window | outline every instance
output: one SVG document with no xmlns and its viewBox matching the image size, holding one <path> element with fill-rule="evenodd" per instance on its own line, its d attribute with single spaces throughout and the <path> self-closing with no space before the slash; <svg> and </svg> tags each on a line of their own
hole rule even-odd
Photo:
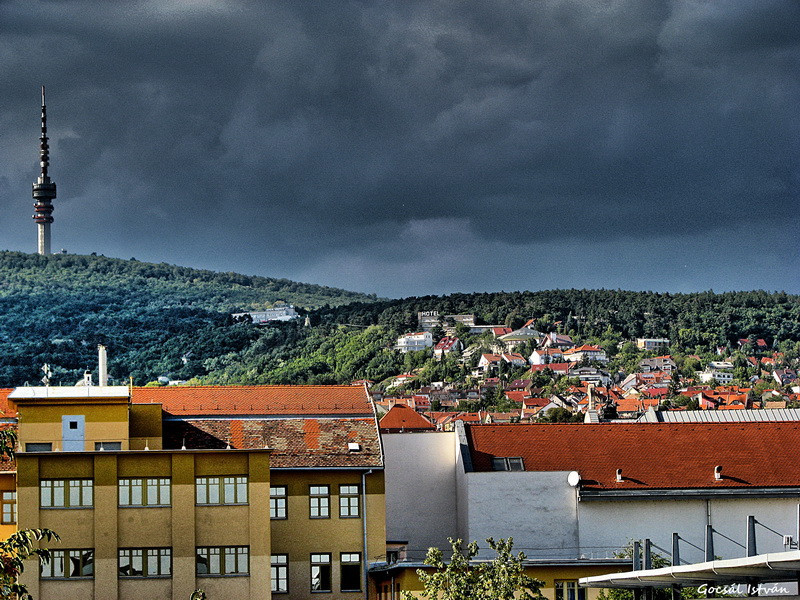
<svg viewBox="0 0 800 600">
<path fill-rule="evenodd" d="M 270 486 L 270 519 L 287 519 L 287 486 Z"/>
<path fill-rule="evenodd" d="M 105 450 L 109 451 L 116 450 L 122 450 L 122 446 L 121 442 L 95 442 L 95 451 L 100 451 Z"/>
<path fill-rule="evenodd" d="M 125 478 L 118 481 L 119 506 L 169 506 L 171 502 L 170 495 L 170 486 L 171 480 L 168 478 Z"/>
<path fill-rule="evenodd" d="M 579 588 L 576 580 L 565 580 L 563 581 L 555 580 L 555 600 L 586 600 L 586 592 L 585 588 Z"/>
<path fill-rule="evenodd" d="M 359 517 L 359 485 L 339 485 L 339 516 L 342 518 L 352 518 Z"/>
<path fill-rule="evenodd" d="M 171 548 L 136 548 L 134 549 L 118 549 L 118 572 L 120 577 L 168 577 L 172 575 Z"/>
<path fill-rule="evenodd" d="M 248 501 L 247 493 L 248 485 L 247 487 L 248 480 L 246 476 L 232 476 L 228 477 L 200 477 L 196 478 L 196 504 L 246 504 Z"/>
<path fill-rule="evenodd" d="M 348 592 L 361 591 L 361 587 L 362 575 L 360 553 L 342 553 L 340 558 L 341 592 Z"/>
<path fill-rule="evenodd" d="M 331 579 L 331 556 L 328 552 L 324 554 L 311 554 L 311 592 L 332 592 Z"/>
<path fill-rule="evenodd" d="M 93 549 L 74 549 L 72 550 L 51 550 L 51 558 L 49 562 L 41 565 L 41 578 L 65 578 L 82 577 L 86 578 L 93 577 L 94 573 L 93 562 Z"/>
<path fill-rule="evenodd" d="M 494 471 L 524 471 L 523 459 L 520 457 L 494 457 L 492 460 L 492 467 Z"/>
<path fill-rule="evenodd" d="M 40 485 L 40 507 L 45 508 L 62 508 L 93 507 L 93 479 L 57 479 L 55 480 L 41 480 Z"/>
<path fill-rule="evenodd" d="M 271 554 L 271 577 L 272 593 L 288 593 L 288 555 L 284 554 Z"/>
<path fill-rule="evenodd" d="M 25 443 L 25 452 L 52 452 L 52 443 Z"/>
<path fill-rule="evenodd" d="M 17 495 L 15 491 L 3 491 L 0 497 L 0 504 L 2 505 L 1 522 L 4 524 L 13 524 L 17 523 L 17 501 L 16 499 Z"/>
<path fill-rule="evenodd" d="M 247 575 L 249 571 L 249 546 L 232 546 L 230 547 L 198 547 L 196 557 L 196 575 Z"/>
<path fill-rule="evenodd" d="M 310 503 L 310 518 L 330 518 L 329 509 L 329 497 L 330 493 L 328 485 L 312 486 L 309 487 Z"/>
</svg>

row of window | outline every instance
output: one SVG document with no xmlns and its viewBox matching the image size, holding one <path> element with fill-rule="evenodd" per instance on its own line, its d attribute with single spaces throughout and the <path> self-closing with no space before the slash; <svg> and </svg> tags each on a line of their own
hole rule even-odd
<svg viewBox="0 0 800 600">
<path fill-rule="evenodd" d="M 51 479 L 40 481 L 40 507 L 45 508 L 73 508 L 93 506 L 93 479 Z M 118 480 L 118 496 L 119 506 L 171 506 L 171 480 L 167 478 L 127 478 Z M 248 478 L 244 476 L 196 477 L 196 505 L 231 505 L 248 503 Z M 330 485 L 310 485 L 309 490 L 309 517 L 315 519 L 330 518 Z M 339 485 L 339 518 L 360 518 L 360 485 Z M 272 519 L 288 519 L 288 489 L 284 486 L 270 486 L 270 515 Z M 16 492 L 2 492 L 2 523 L 16 522 Z"/>
<path fill-rule="evenodd" d="M 172 548 L 125 548 L 118 551 L 118 577 L 170 577 L 172 573 Z M 196 575 L 249 575 L 249 546 L 224 546 L 222 547 L 197 547 L 196 552 Z M 94 549 L 69 549 L 67 550 L 51 550 L 51 558 L 49 562 L 42 564 L 40 573 L 42 578 L 90 578 L 94 576 Z"/>
<path fill-rule="evenodd" d="M 53 452 L 53 444 L 48 442 L 49 443 L 25 443 L 25 452 Z M 96 452 L 105 450 L 110 451 L 117 451 L 122 449 L 122 442 L 95 442 L 94 447 Z"/>
<path fill-rule="evenodd" d="M 332 592 L 332 555 L 328 553 L 313 553 L 310 558 L 310 578 L 311 582 L 310 591 L 315 592 Z M 360 592 L 362 587 L 361 553 L 340 553 L 340 592 Z M 272 593 L 289 593 L 288 581 L 289 558 L 287 554 L 271 554 L 271 577 Z"/>
<path fill-rule="evenodd" d="M 118 550 L 118 577 L 172 577 L 172 548 L 124 548 Z M 196 572 L 198 576 L 209 575 L 230 576 L 249 575 L 249 546 L 223 546 L 219 547 L 197 547 L 196 552 Z M 94 574 L 94 549 L 66 549 L 51 551 L 51 560 L 41 565 L 41 578 L 92 578 Z M 312 592 L 332 592 L 332 555 L 328 553 L 315 553 L 310 555 L 310 587 Z M 361 553 L 340 553 L 340 592 L 357 592 L 362 590 Z M 289 554 L 271 554 L 272 593 L 289 593 Z"/>
<path fill-rule="evenodd" d="M 40 481 L 40 504 L 41 508 L 70 507 L 93 507 L 93 479 L 54 479 Z M 171 480 L 167 478 L 127 478 L 118 480 L 118 498 L 120 506 L 169 506 L 171 502 Z M 246 476 L 233 476 L 229 477 L 196 477 L 196 501 L 198 505 L 213 504 L 248 504 L 248 480 Z"/>
<path fill-rule="evenodd" d="M 311 485 L 309 489 L 309 517 L 313 519 L 323 519 L 330 518 L 330 485 Z M 360 518 L 360 485 L 339 485 L 339 518 Z M 270 486 L 270 519 L 288 519 L 287 486 Z"/>
</svg>

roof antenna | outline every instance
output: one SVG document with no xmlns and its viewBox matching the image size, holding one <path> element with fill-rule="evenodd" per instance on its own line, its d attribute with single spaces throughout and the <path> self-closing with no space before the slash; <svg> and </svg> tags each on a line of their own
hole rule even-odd
<svg viewBox="0 0 800 600">
<path fill-rule="evenodd" d="M 185 436 L 183 438 L 181 450 L 186 450 Z"/>
</svg>

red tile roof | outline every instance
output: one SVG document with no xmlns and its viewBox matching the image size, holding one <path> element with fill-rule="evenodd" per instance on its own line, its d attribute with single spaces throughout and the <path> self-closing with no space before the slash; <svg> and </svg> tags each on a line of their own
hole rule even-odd
<svg viewBox="0 0 800 600">
<path fill-rule="evenodd" d="M 790 422 L 742 423 L 658 423 L 487 425 L 465 427 L 475 471 L 492 471 L 492 457 L 523 457 L 525 471 L 579 471 L 582 481 L 581 488 L 600 490 L 631 489 L 743 488 L 800 486 L 800 462 L 785 459 L 786 449 L 800 446 L 800 423 Z M 713 468 L 721 464 L 723 479 L 715 481 Z M 622 469 L 623 482 L 615 483 L 616 469 Z"/>
<path fill-rule="evenodd" d="M 16 418 L 17 414 L 16 405 L 8 399 L 9 394 L 15 389 L 13 388 L 0 388 L 0 419 Z"/>
<path fill-rule="evenodd" d="M 371 400 L 363 387 L 344 385 L 304 386 L 193 386 L 133 387 L 132 402 L 138 404 L 161 403 L 165 412 L 175 415 L 201 415 L 205 416 L 242 415 L 373 415 Z"/>
<path fill-rule="evenodd" d="M 380 420 L 380 430 L 387 433 L 394 433 L 401 432 L 431 430 L 435 429 L 434 425 L 424 417 L 409 407 L 401 404 L 396 404 Z"/>
<path fill-rule="evenodd" d="M 506 391 L 505 394 L 508 399 L 515 402 L 519 403 L 523 402 L 524 398 L 527 396 L 527 392 L 523 391 Z"/>
<path fill-rule="evenodd" d="M 269 447 L 272 451 L 270 461 L 271 467 L 382 467 L 380 443 L 374 418 L 322 419 L 291 418 L 287 419 L 193 419 L 164 421 L 164 449 L 178 449 L 185 445 L 189 449 L 225 449 L 229 443 L 232 448 L 262 448 Z M 360 451 L 350 452 L 348 444 L 352 442 L 359 443 Z"/>
</svg>

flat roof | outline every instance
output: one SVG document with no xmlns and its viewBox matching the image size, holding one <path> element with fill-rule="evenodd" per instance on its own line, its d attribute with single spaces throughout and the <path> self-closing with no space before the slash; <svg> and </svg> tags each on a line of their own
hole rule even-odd
<svg viewBox="0 0 800 600">
<path fill-rule="evenodd" d="M 128 398 L 130 394 L 129 386 L 25 386 L 15 388 L 7 397 L 16 401 L 28 399 L 68 399 L 99 398 Z"/>
</svg>

